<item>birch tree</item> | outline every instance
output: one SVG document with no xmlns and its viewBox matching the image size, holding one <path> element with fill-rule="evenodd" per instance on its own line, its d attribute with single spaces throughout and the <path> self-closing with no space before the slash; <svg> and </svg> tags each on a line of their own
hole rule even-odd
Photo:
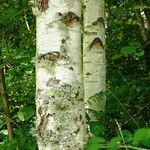
<svg viewBox="0 0 150 150">
<path fill-rule="evenodd" d="M 84 23 L 83 49 L 83 70 L 84 84 L 85 96 L 85 100 L 87 103 L 86 107 L 93 110 L 97 111 L 104 110 L 105 104 L 105 99 L 100 100 L 102 101 L 96 100 L 90 100 L 91 96 L 95 95 L 95 94 L 105 90 L 106 86 L 106 70 L 105 49 L 105 35 L 104 18 L 105 14 L 104 13 L 105 5 L 104 0 L 96 1 L 98 0 L 85 0 L 83 1 L 84 5 L 84 13 L 83 11 L 84 17 Z M 89 110 L 89 115 L 91 119 L 91 120 L 95 120 L 94 114 L 90 111 Z"/>
<path fill-rule="evenodd" d="M 81 47 L 81 0 L 40 0 L 35 4 L 33 6 L 33 12 L 36 17 L 36 28 L 37 32 L 36 43 L 37 47 L 36 62 L 36 96 L 37 118 L 37 138 L 39 150 L 75 150 L 84 149 L 88 137 L 87 132 L 83 94 L 82 70 Z"/>
</svg>

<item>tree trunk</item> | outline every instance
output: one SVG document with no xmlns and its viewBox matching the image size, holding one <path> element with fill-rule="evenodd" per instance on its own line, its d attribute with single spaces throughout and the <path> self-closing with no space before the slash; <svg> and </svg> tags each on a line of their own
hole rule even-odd
<svg viewBox="0 0 150 150">
<path fill-rule="evenodd" d="M 83 46 L 83 70 L 84 84 L 85 96 L 85 100 L 87 103 L 86 108 L 92 110 L 90 109 L 97 111 L 104 110 L 105 106 L 105 97 L 100 100 L 95 100 L 95 101 L 89 98 L 97 93 L 104 91 L 105 91 L 106 85 L 106 70 L 105 49 L 105 31 L 104 18 L 105 14 L 104 13 L 105 5 L 104 0 L 96 1 L 98 0 L 83 0 L 84 2 L 84 10 L 83 15 L 84 21 L 84 25 Z M 95 120 L 96 119 L 92 111 L 87 112 L 89 115 L 91 120 Z"/>
<path fill-rule="evenodd" d="M 135 13 L 138 21 L 139 23 L 140 30 L 143 41 L 142 40 L 143 44 L 144 51 L 145 61 L 145 71 L 148 73 L 150 73 L 150 9 L 146 8 L 144 8 L 144 4 L 145 5 L 147 4 L 148 6 L 148 2 L 147 0 L 143 0 L 139 1 L 140 0 L 134 0 L 134 4 L 135 6 L 138 5 L 142 7 L 138 9 L 135 9 Z"/>
<path fill-rule="evenodd" d="M 3 63 L 2 59 L 1 50 L 0 51 L 0 99 L 2 99 L 3 106 L 4 116 L 7 128 L 9 140 L 11 140 L 13 137 L 13 132 L 11 118 L 10 112 L 9 110 L 8 97 L 6 89 L 5 79 L 4 72 Z"/>
<path fill-rule="evenodd" d="M 83 91 L 82 70 L 81 47 L 81 0 L 50 0 L 48 3 L 48 0 L 43 0 L 38 2 L 38 7 L 33 7 L 33 12 L 36 16 L 37 26 L 36 25 L 37 33 L 37 46 L 36 69 L 36 95 L 37 117 L 37 138 L 39 150 L 83 150 L 87 141 L 88 137 L 85 114 Z"/>
</svg>

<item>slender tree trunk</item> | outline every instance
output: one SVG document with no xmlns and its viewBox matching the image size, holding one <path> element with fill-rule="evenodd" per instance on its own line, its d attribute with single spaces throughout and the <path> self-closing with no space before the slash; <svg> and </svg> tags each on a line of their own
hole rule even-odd
<svg viewBox="0 0 150 150">
<path fill-rule="evenodd" d="M 144 8 L 144 5 L 148 4 L 148 1 L 146 0 L 133 0 L 135 6 L 138 5 L 142 7 L 138 9 L 135 9 L 136 16 L 139 23 L 139 26 L 141 34 L 143 41 L 142 40 L 143 44 L 144 52 L 145 60 L 145 64 L 146 68 L 145 66 L 146 69 L 145 69 L 147 73 L 150 73 L 150 9 L 146 8 Z"/>
<path fill-rule="evenodd" d="M 83 0 L 84 10 L 83 14 L 84 22 L 84 26 L 83 47 L 83 68 L 84 84 L 85 96 L 85 100 L 87 103 L 87 108 L 90 109 L 97 111 L 104 110 L 105 106 L 105 98 L 98 100 L 93 101 L 90 97 L 102 91 L 105 91 L 106 85 L 106 70 L 105 49 L 105 33 L 104 18 L 105 14 L 104 13 L 105 5 L 104 0 L 96 1 L 98 0 Z M 94 115 L 91 111 L 89 111 L 89 115 L 91 120 L 95 120 L 96 119 Z"/>
<path fill-rule="evenodd" d="M 9 139 L 11 140 L 13 136 L 13 131 L 11 122 L 11 118 L 10 114 L 8 100 L 9 102 L 6 88 L 5 80 L 4 71 L 2 58 L 1 51 L 0 52 L 0 99 L 2 100 L 3 106 L 4 115 L 7 128 L 8 134 Z"/>
<path fill-rule="evenodd" d="M 39 150 L 83 150 L 85 146 L 88 136 L 87 131 L 85 114 L 83 89 L 82 72 L 81 45 L 81 0 L 52 0 L 48 1 L 46 0 L 44 1 L 39 1 L 37 7 L 33 8 L 33 11 L 36 16 L 37 26 L 37 42 L 36 77 L 36 95 L 37 117 L 37 138 Z"/>
</svg>

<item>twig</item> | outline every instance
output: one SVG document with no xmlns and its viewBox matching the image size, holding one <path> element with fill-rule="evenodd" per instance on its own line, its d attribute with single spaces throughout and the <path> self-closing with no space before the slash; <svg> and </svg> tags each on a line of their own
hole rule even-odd
<svg viewBox="0 0 150 150">
<path fill-rule="evenodd" d="M 119 132 L 121 137 L 126 150 L 128 150 L 127 146 L 126 148 L 126 143 L 125 143 L 123 134 L 121 130 L 121 127 L 118 122 L 116 118 L 115 121 L 117 125 Z"/>
<path fill-rule="evenodd" d="M 0 113 L 1 114 L 5 117 L 7 117 L 8 121 L 9 120 L 15 125 L 19 128 L 20 128 L 20 126 L 10 118 L 3 113 Z"/>
<path fill-rule="evenodd" d="M 139 127 L 136 121 L 135 120 L 129 113 L 124 106 L 119 100 L 112 92 L 110 89 L 110 92 L 112 95 L 118 102 L 122 107 L 124 110 L 133 121 L 136 125 L 138 127 Z"/>
<path fill-rule="evenodd" d="M 125 145 L 120 145 L 119 148 L 126 148 L 134 150 L 150 150 L 150 149 L 148 149 L 136 147 L 129 145 L 123 146 Z M 100 148 L 107 149 L 107 145 L 106 144 L 102 144 L 101 143 Z"/>
<path fill-rule="evenodd" d="M 25 21 L 28 31 L 30 31 L 29 23 L 28 22 L 26 14 L 24 16 Z"/>
</svg>

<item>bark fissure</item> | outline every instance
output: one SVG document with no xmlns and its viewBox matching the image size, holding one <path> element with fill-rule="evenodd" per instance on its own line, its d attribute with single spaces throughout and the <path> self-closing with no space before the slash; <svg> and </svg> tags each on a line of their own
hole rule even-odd
<svg viewBox="0 0 150 150">
<path fill-rule="evenodd" d="M 38 10 L 42 12 L 45 12 L 48 8 L 48 4 L 49 0 L 37 0 Z"/>
</svg>

